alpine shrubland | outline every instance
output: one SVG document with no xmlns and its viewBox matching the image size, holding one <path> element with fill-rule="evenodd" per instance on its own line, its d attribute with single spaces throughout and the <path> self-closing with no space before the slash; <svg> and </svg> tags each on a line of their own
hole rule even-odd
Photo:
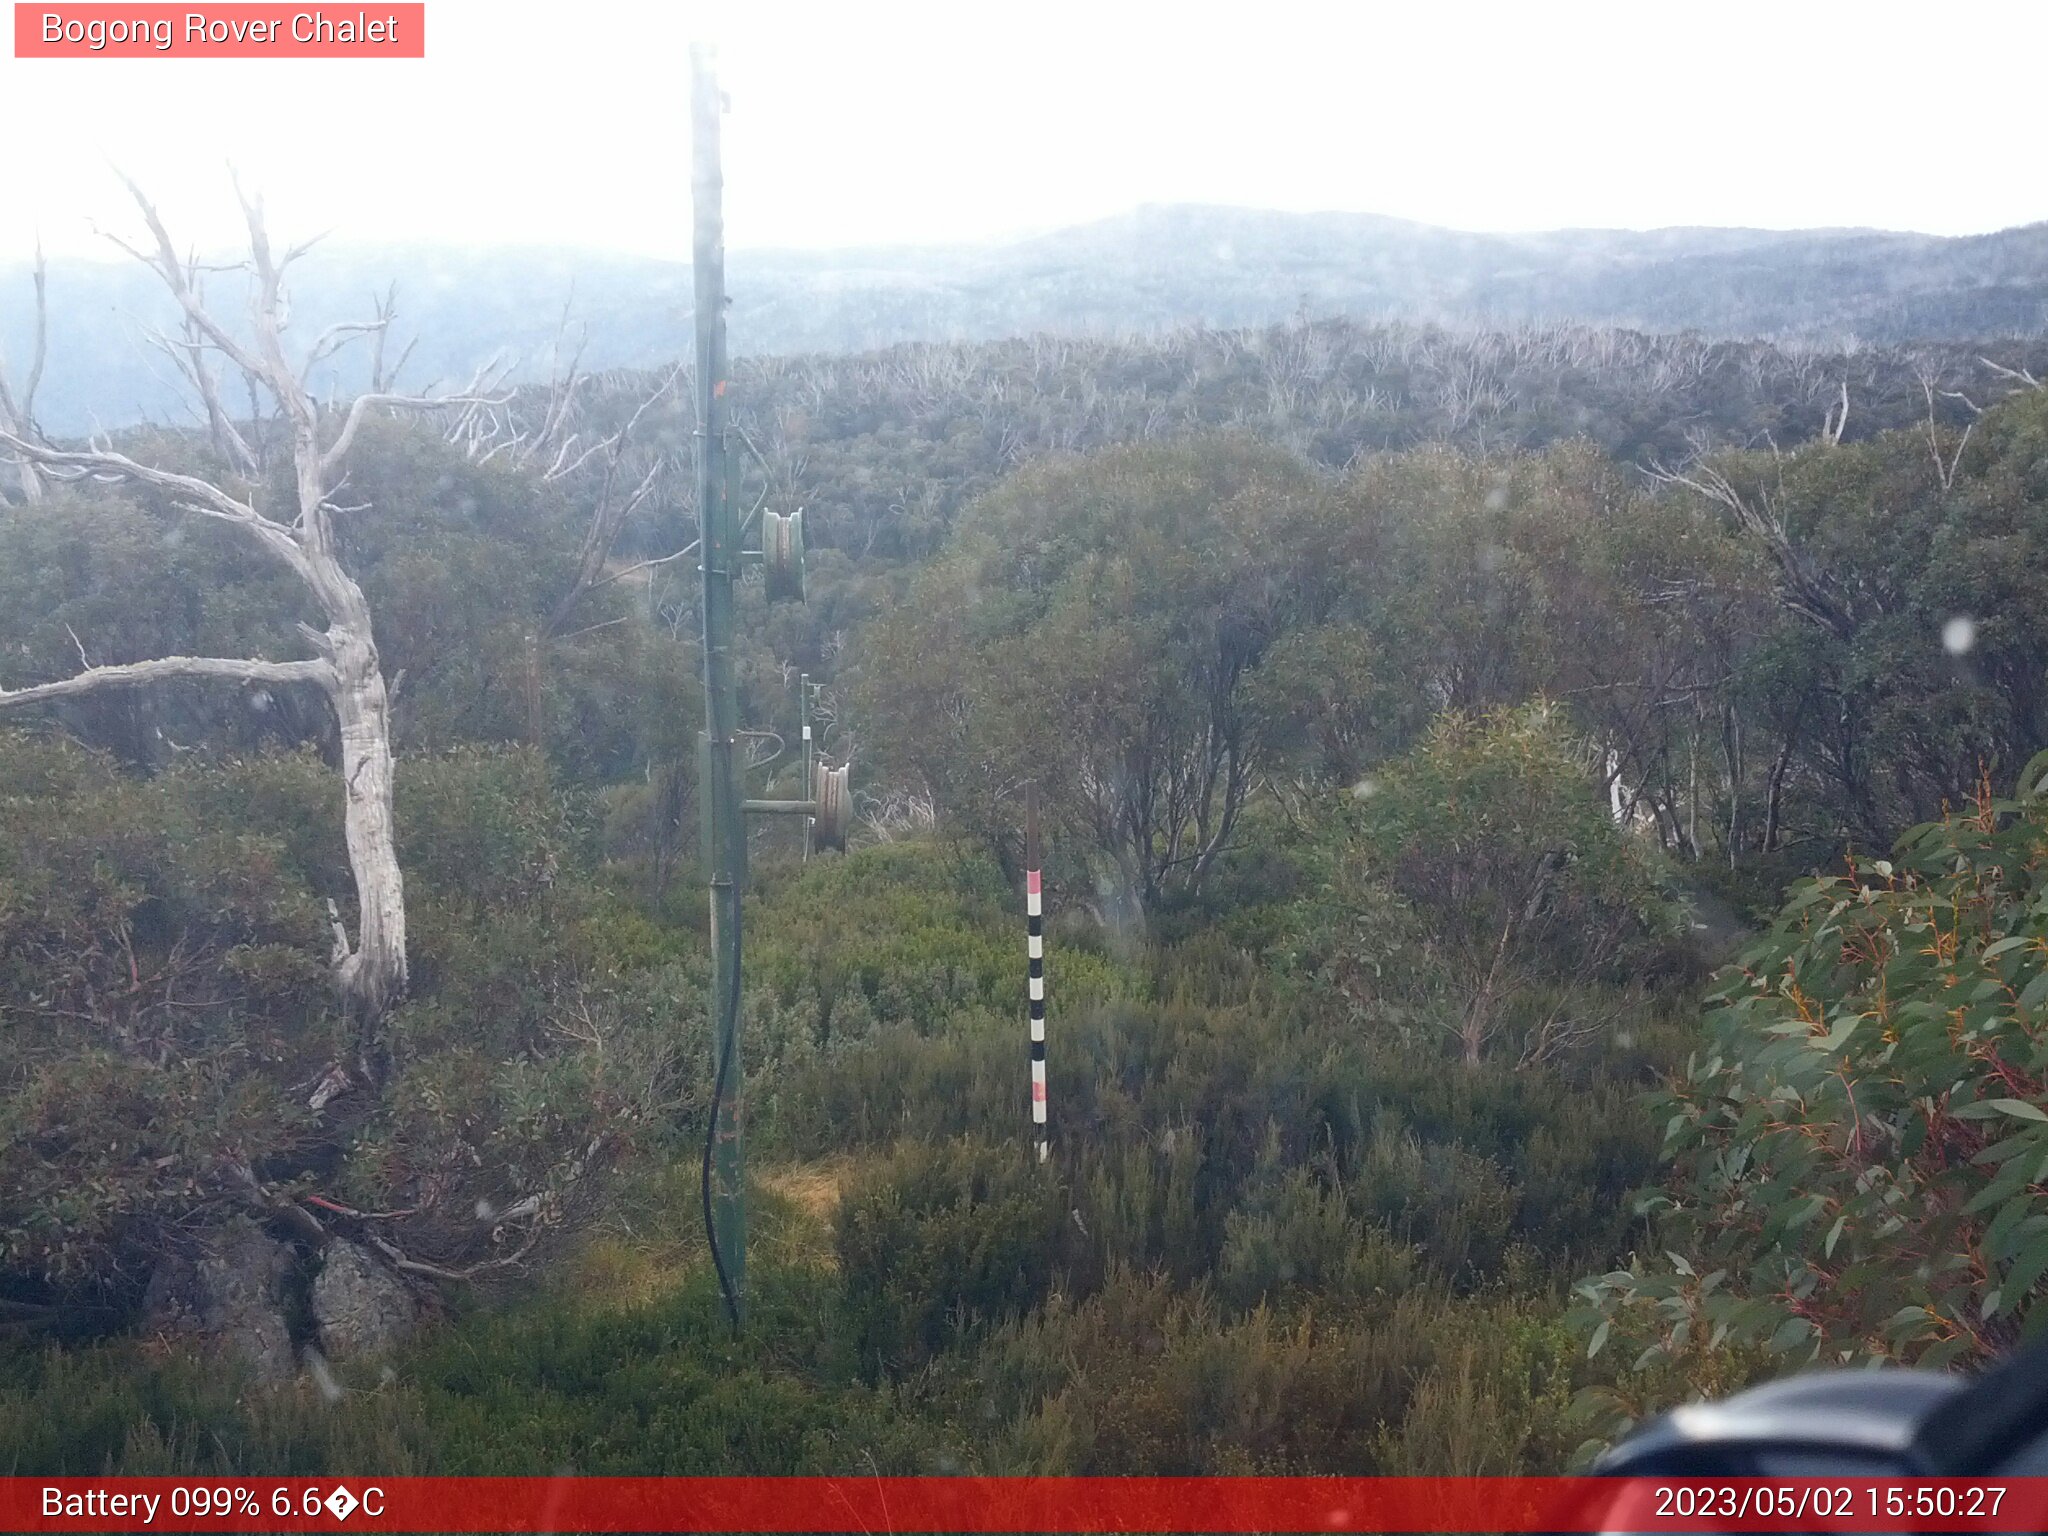
<svg viewBox="0 0 2048 1536">
<path fill-rule="evenodd" d="M 332 724 L 299 690 L 176 683 L 10 709 L 0 750 L 0 1472 L 1542 1472 L 1655 1407 L 1817 1357 L 1976 1365 L 2031 1326 L 2048 1269 L 2038 753 L 2048 745 L 2048 393 L 2023 389 L 1963 422 L 1888 405 L 1890 431 L 1824 433 L 1814 391 L 1727 351 L 1680 382 L 1718 402 L 1714 441 L 1626 430 L 1528 379 L 1511 431 L 1435 430 L 1392 395 L 1307 443 L 1296 393 L 1224 421 L 1131 415 L 1143 378 L 1078 414 L 988 383 L 1053 366 L 1018 342 L 954 369 L 944 348 L 758 374 L 764 440 L 746 491 L 827 501 L 803 611 L 742 594 L 748 719 L 790 737 L 797 668 L 824 676 L 823 747 L 854 762 L 862 815 L 849 853 L 802 859 L 786 824 L 753 833 L 744 1030 L 755 1226 L 752 1321 L 729 1338 L 698 1226 L 696 1172 L 709 1094 L 705 913 L 694 873 L 695 602 L 681 548 L 689 509 L 657 497 L 621 528 L 601 581 L 581 558 L 610 481 L 548 476 L 417 423 L 367 430 L 353 446 L 341 552 L 377 616 L 392 705 L 411 988 L 388 1014 L 379 1090 L 327 1080 L 351 1026 L 327 979 L 334 924 L 353 922 Z M 0 689 L 157 655 L 264 653 L 292 642 L 293 600 L 226 530 L 150 493 L 81 483 L 0 507 Z M 1052 1158 L 1032 1160 L 1026 1101 L 1020 785 L 1030 778 L 1046 803 Z M 1357 328 L 1307 326 L 1126 358 L 1185 404 L 1274 357 L 1407 344 Z M 164 1299 L 256 1242 L 272 1259 L 269 1344 L 243 1350 L 249 1319 L 179 1315 Z M 318 1288 L 343 1248 L 371 1262 L 407 1325 L 379 1346 L 349 1349 Z M 218 474 L 207 443 L 168 432 L 131 449 Z M 1559 381 L 1611 379 L 1593 343 Z M 917 389 L 847 391 L 918 364 Z M 754 784 L 788 789 L 786 755 L 756 766 Z M 1616 357 L 1692 356 L 1639 338 Z"/>
</svg>

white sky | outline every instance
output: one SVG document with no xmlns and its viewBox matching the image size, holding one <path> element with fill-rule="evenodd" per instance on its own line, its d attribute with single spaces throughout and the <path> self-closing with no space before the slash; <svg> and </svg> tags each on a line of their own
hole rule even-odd
<svg viewBox="0 0 2048 1536">
<path fill-rule="evenodd" d="M 54 252 L 99 251 L 89 221 L 130 229 L 110 158 L 152 191 L 181 241 L 226 247 L 235 235 L 226 163 L 266 195 L 279 237 L 332 228 L 336 239 L 575 245 L 687 258 L 687 43 L 697 33 L 720 37 L 727 91 L 728 235 L 739 246 L 830 246 L 993 239 L 1173 201 L 1379 212 L 1477 230 L 1688 224 L 1863 225 L 1963 234 L 2048 218 L 2048 187 L 2034 171 L 2048 4 L 1673 0 L 1459 5 L 1437 0 L 1148 4 L 970 0 L 947 4 L 633 4 L 620 0 L 429 0 L 425 61 L 0 60 L 0 141 L 10 146 L 0 197 L 0 266 L 26 258 L 38 233 Z"/>
</svg>

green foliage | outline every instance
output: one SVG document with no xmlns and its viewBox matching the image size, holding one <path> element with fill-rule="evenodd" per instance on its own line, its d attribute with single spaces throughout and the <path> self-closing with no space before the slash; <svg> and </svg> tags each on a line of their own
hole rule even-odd
<svg viewBox="0 0 2048 1536">
<path fill-rule="evenodd" d="M 293 1198 L 314 1193 L 365 1209 L 409 1212 L 387 1229 L 420 1258 L 461 1265 L 502 1252 L 488 1213 L 533 1197 L 548 1225 L 569 1224 L 605 1164 L 651 1124 L 672 1088 L 673 1016 L 652 1017 L 611 965 L 592 963 L 587 913 L 596 908 L 589 832 L 537 753 L 469 751 L 410 761 L 400 773 L 400 840 L 409 849 L 418 993 L 387 1022 L 393 1069 L 379 1104 L 345 1097 L 325 1116 L 308 1107 L 309 1088 L 354 1055 L 327 980 L 324 892 L 346 897 L 333 773 L 306 755 L 189 764 L 142 781 L 72 744 L 10 733 L 0 736 L 0 1036 L 8 1090 L 0 1110 L 0 1278 L 118 1307 L 132 1301 L 166 1246 L 246 1205 L 252 1173 Z"/>
<path fill-rule="evenodd" d="M 1345 785 L 1411 747 L 1439 707 L 1478 716 L 1548 698 L 1598 750 L 1594 768 L 1638 823 L 1683 860 L 1758 861 L 1782 881 L 1826 862 L 1846 840 L 1881 844 L 1971 792 L 1980 763 L 2005 776 L 2048 741 L 2048 632 L 2033 584 L 2048 494 L 2035 468 L 2048 404 L 2025 392 L 1986 411 L 1966 439 L 1940 423 L 1782 455 L 1717 455 L 1691 481 L 1727 494 L 1648 493 L 1587 442 L 1479 456 L 1434 446 L 1363 458 L 1333 479 L 1271 454 L 1256 476 L 1232 439 L 1120 448 L 1035 466 L 964 511 L 945 550 L 860 638 L 856 696 L 890 777 L 927 788 L 956 828 L 1008 848 L 1015 817 L 998 797 L 1009 762 L 1041 761 L 1069 823 L 1054 848 L 1080 890 L 1106 872 L 1150 909 L 1214 866 L 1174 831 L 1187 805 L 1225 805 L 1238 750 L 1282 784 Z M 1176 785 L 1162 764 L 1204 762 L 1213 780 Z"/>
<path fill-rule="evenodd" d="M 941 843 L 901 843 L 763 873 L 751 898 L 749 1063 L 761 1152 L 868 1149 L 838 1215 L 837 1268 L 820 1282 L 757 1263 L 756 1330 L 774 1346 L 756 1366 L 734 1365 L 700 1255 L 691 1252 L 679 1310 L 619 1310 L 554 1289 L 524 1308 L 483 1310 L 402 1358 L 399 1379 L 330 1408 L 295 1398 L 259 1412 L 225 1384 L 119 1353 L 20 1357 L 0 1389 L 0 1415 L 51 1426 L 22 1440 L 20 1467 L 214 1471 L 359 1465 L 489 1473 L 544 1462 L 587 1470 L 929 1470 L 1276 1469 L 1541 1468 L 1554 1453 L 1556 1348 L 1499 1354 L 1500 1339 L 1542 1341 L 1541 1306 L 1499 1298 L 1541 1292 L 1622 1240 L 1617 1193 L 1649 1174 L 1649 1130 L 1595 1054 L 1576 1063 L 1569 1120 L 1553 1068 L 1456 1072 L 1273 1003 L 1256 962 L 1214 936 L 1163 950 L 1138 971 L 1068 940 L 1054 944 L 1056 1163 L 1040 1169 L 1027 1152 L 1016 901 L 993 867 Z M 496 1252 L 457 1212 L 538 1186 L 572 1212 L 578 1192 L 548 1179 L 595 1129 L 645 1166 L 688 1165 L 707 1058 L 700 939 L 649 920 L 592 879 L 589 819 L 533 754 L 462 751 L 401 766 L 402 835 L 435 835 L 411 881 L 425 985 L 393 1022 L 400 1067 L 387 1102 L 360 1126 L 326 1192 L 365 1207 L 438 1195 L 431 1214 L 404 1222 L 407 1247 L 452 1265 Z M 266 759 L 249 766 L 250 802 L 309 815 L 328 784 L 317 762 Z M 95 760 L 58 748 L 24 771 L 45 820 L 54 787 Z M 1043 1343 L 1087 1367 L 1069 1380 L 1019 1374 Z M 177 781 L 211 809 L 233 795 L 210 768 Z M 329 858 L 314 838 L 291 870 Z"/>
<path fill-rule="evenodd" d="M 627 1309 L 581 1307 L 565 1295 L 466 1317 L 404 1360 L 402 1377 L 378 1381 L 343 1371 L 344 1394 L 333 1401 L 310 1389 L 255 1397 L 218 1363 L 150 1358 L 132 1344 L 0 1353 L 0 1473 L 53 1475 L 328 1474 L 374 1469 L 408 1475 L 530 1475 L 535 1470 L 587 1475 L 914 1474 L 958 1469 L 965 1456 L 943 1423 L 895 1390 L 861 1383 L 843 1338 L 830 1273 L 763 1264 L 752 1275 L 758 1345 L 729 1337 L 709 1273 L 700 1268 L 674 1297 Z"/>
<path fill-rule="evenodd" d="M 815 1043 L 826 1055 L 860 1042 L 878 1030 L 901 1029 L 926 1037 L 950 1034 L 985 1016 L 1009 1016 L 1022 1000 L 1021 895 L 1009 888 L 993 864 L 981 858 L 956 859 L 928 842 L 862 848 L 843 859 L 818 859 L 797 878 L 766 876 L 759 889 L 760 938 L 749 954 L 749 981 L 780 1006 L 815 1001 Z M 1061 995 L 1077 1004 L 1116 995 L 1134 984 L 1121 969 L 1082 949 L 1063 949 L 1058 961 Z"/>
<path fill-rule="evenodd" d="M 1180 1289 L 1158 1279 L 1120 1270 L 1099 1293 L 1079 1302 L 1056 1296 L 1042 1311 L 1005 1329 L 946 1381 L 961 1402 L 961 1415 L 978 1414 L 998 1461 L 1019 1471 L 1063 1475 L 1434 1474 L 1515 1473 L 1541 1467 L 1555 1451 L 1572 1381 L 1569 1340 L 1517 1307 L 1493 1303 L 1447 1304 L 1419 1289 L 1359 1311 L 1327 1315 L 1280 1313 L 1263 1307 L 1228 1317 L 1204 1288 Z"/>
<path fill-rule="evenodd" d="M 1478 1062 L 1497 1038 L 1510 1036 L 1523 1062 L 1540 1060 L 1586 1038 L 1628 1010 L 1614 984 L 1664 963 L 1678 936 L 1676 913 L 1661 894 L 1653 860 L 1609 815 L 1583 745 L 1569 734 L 1556 710 L 1542 705 L 1482 718 L 1445 715 L 1412 752 L 1356 785 L 1348 796 L 1316 802 L 1303 856 L 1317 878 L 1278 954 L 1310 1003 L 1348 1021 L 1381 1028 L 1428 1024 L 1453 1036 L 1467 1065 Z"/>
<path fill-rule="evenodd" d="M 1269 749 L 1303 765 L 1319 784 L 1351 785 L 1368 765 L 1398 751 L 1421 731 L 1424 701 L 1411 686 L 1405 657 L 1387 652 L 1373 632 L 1360 624 L 1326 623 L 1285 634 L 1276 641 L 1247 681 L 1247 705 Z"/>
<path fill-rule="evenodd" d="M 886 1142 L 900 1135 L 1002 1134 L 1014 1123 L 1019 1094 L 1018 1043 L 1025 1000 L 1019 895 L 1009 890 L 993 863 L 929 841 L 864 847 L 844 858 L 816 859 L 798 871 L 765 872 L 748 908 L 746 1063 L 755 1088 L 755 1124 L 768 1145 L 803 1157 Z M 1049 984 L 1072 1009 L 1144 992 L 1144 979 L 1086 947 L 1060 945 L 1048 962 Z"/>
<path fill-rule="evenodd" d="M 909 1144 L 870 1170 L 844 1200 L 837 1217 L 837 1251 L 849 1301 L 849 1325 L 861 1359 L 879 1372 L 901 1374 L 922 1365 L 938 1349 L 1035 1308 L 1047 1295 L 1066 1223 L 1061 1189 L 1018 1143 L 990 1145 L 961 1140 L 933 1145 Z"/>
<path fill-rule="evenodd" d="M 2024 390 L 1976 419 L 1967 436 L 1931 424 L 1836 448 L 1808 448 L 1792 456 L 1732 455 L 1718 463 L 1729 490 L 1718 509 L 1730 523 L 1778 529 L 1784 542 L 1751 533 L 1780 613 L 1734 652 L 1737 707 L 1778 737 L 1788 758 L 1783 780 L 1784 820 L 1818 841 L 1885 846 L 1901 831 L 1973 796 L 1983 769 L 2002 782 L 2048 742 L 2041 681 L 2048 668 L 2048 609 L 2036 584 L 2048 538 L 2048 483 L 2040 469 L 2048 427 L 2048 395 Z"/>
<path fill-rule="evenodd" d="M 1990 799 L 1907 833 L 1890 859 L 1863 858 L 1794 888 L 1769 934 L 1724 977 L 1705 1041 L 1674 1088 L 1656 1102 L 1675 1179 L 1646 1199 L 1665 1258 L 1649 1257 L 1581 1285 L 1590 1342 L 1702 1385 L 1728 1369 L 1722 1351 L 1758 1349 L 1781 1361 L 1889 1359 L 1932 1365 L 1981 1362 L 2039 1325 L 2048 1249 L 2048 1057 L 2039 1040 L 2038 1015 L 2048 991 L 2048 816 L 2035 790 L 2048 759 L 2035 759 L 2017 800 Z"/>
<path fill-rule="evenodd" d="M 1504 950 L 1527 965 L 1540 954 L 1562 974 L 1596 975 L 1627 955 L 1626 946 L 1669 937 L 1671 916 L 1659 908 L 1653 870 L 1642 851 L 1609 816 L 1585 745 L 1570 735 L 1558 713 L 1540 704 L 1518 712 L 1479 719 L 1449 714 L 1438 721 L 1416 751 L 1354 795 L 1357 834 L 1364 860 L 1427 919 L 1433 942 L 1479 954 Z"/>
<path fill-rule="evenodd" d="M 845 1190 L 824 1218 L 763 1193 L 752 1336 L 731 1344 L 689 1227 L 710 1057 L 701 892 L 685 890 L 696 713 L 688 564 L 601 586 L 555 626 L 588 510 L 579 497 L 394 425 L 361 440 L 343 530 L 393 682 L 414 992 L 387 1021 L 388 1083 L 311 1107 L 312 1085 L 355 1058 L 328 998 L 326 902 L 352 903 L 325 709 L 298 690 L 159 689 L 65 703 L 35 718 L 101 750 L 9 729 L 0 757 L 0 1322 L 118 1329 L 155 1261 L 267 1190 L 273 1232 L 305 1196 L 346 1232 L 358 1207 L 416 1259 L 538 1285 L 451 1292 L 458 1318 L 328 1407 L 113 1340 L 0 1355 L 0 1470 L 834 1471 L 1025 1470 L 1489 1473 L 1560 1468 L 1571 1393 L 1609 1421 L 1804 1358 L 1977 1359 L 2034 1326 L 2048 1253 L 2048 1059 L 2039 1059 L 2041 806 L 2029 796 L 1955 816 L 1799 889 L 1698 1032 L 1678 889 L 1755 911 L 1848 839 L 1878 844 L 2043 744 L 2048 608 L 2037 595 L 2048 407 L 2024 398 L 1986 410 L 1965 445 L 1946 428 L 1719 464 L 1738 500 L 1647 490 L 1602 450 L 1679 448 L 1656 378 L 1740 441 L 1813 431 L 1765 352 L 1558 332 L 1513 359 L 1475 338 L 1302 326 L 1162 345 L 1073 344 L 1104 376 L 1085 408 L 1062 393 L 1073 359 L 1034 345 L 755 365 L 770 454 L 748 485 L 820 506 L 812 606 L 769 613 L 744 589 L 746 717 L 791 735 L 790 665 L 828 677 L 827 745 L 859 749 L 865 847 L 798 865 L 785 824 L 754 833 L 743 1035 L 751 1154 Z M 163 652 L 297 655 L 295 594 L 225 531 L 153 498 L 73 487 L 0 516 L 0 685 Z M 1017 859 L 1022 773 L 1043 788 L 1050 845 L 1053 1159 L 1030 1158 Z M 664 1276 L 657 1301 L 584 1295 L 553 1260 L 588 1223 Z M 1925 401 L 1864 359 L 1858 421 L 1917 422 Z M 1635 1094 L 1698 1047 L 1653 1121 Z M 622 537 L 637 559 L 680 542 L 651 523 Z M 1560 1321 L 1569 1281 L 1593 1271 L 1576 1332 Z M 1595 380 L 1565 354 L 1598 344 L 1621 358 Z M 1641 1212 L 1661 1135 L 1678 1168 Z M 1265 439 L 1193 430 L 1255 420 Z"/>
<path fill-rule="evenodd" d="M 410 880 L 423 884 L 436 899 L 476 910 L 485 906 L 529 906 L 540 899 L 568 865 L 588 864 L 594 851 L 590 845 L 590 808 L 559 792 L 546 760 L 533 751 L 488 751 L 469 746 L 438 757 L 420 756 L 407 760 L 397 810 L 401 828 L 400 858 Z"/>
<path fill-rule="evenodd" d="M 1396 1297 L 1415 1287 L 1421 1279 L 1417 1252 L 1377 1227 L 1365 1227 L 1349 1212 L 1342 1191 L 1322 1187 L 1306 1168 L 1297 1166 L 1253 1191 L 1226 1216 L 1222 1246 L 1215 1267 L 1216 1292 L 1221 1303 L 1240 1313 L 1269 1300 L 1279 1306 L 1308 1296 L 1346 1306 Z M 1373 1196 L 1385 1206 L 1388 1192 L 1371 1184 Z"/>
<path fill-rule="evenodd" d="M 1241 438 L 1122 448 L 1089 460 L 1048 460 L 1009 480 L 967 513 L 945 556 L 919 575 L 912 601 L 876 622 L 862 656 L 859 691 L 892 766 L 926 786 L 945 812 L 992 846 L 1011 847 L 1015 810 L 998 788 L 1028 761 L 1042 782 L 1055 854 L 1075 883 L 1105 878 L 1112 900 L 1154 908 L 1170 890 L 1198 890 L 1243 808 L 1258 750 L 1248 699 L 1248 677 L 1275 639 L 1328 604 L 1338 577 L 1323 539 L 1342 536 L 1326 501 L 1298 461 Z"/>
<path fill-rule="evenodd" d="M 139 1283 L 138 1256 L 168 1229 L 233 1204 L 234 1166 L 290 1154 L 305 1138 L 306 1120 L 287 1088 L 318 1071 L 335 1048 L 336 1024 L 318 951 L 320 912 L 295 874 L 287 844 L 258 823 L 216 824 L 198 812 L 193 788 L 209 776 L 184 770 L 144 784 L 124 778 L 106 760 L 66 743 L 0 735 L 0 1061 L 0 1269 L 64 1288 L 118 1293 Z M 232 766 L 211 775 L 216 793 L 239 772 Z M 262 799 L 262 771 L 250 774 L 253 801 Z"/>
</svg>

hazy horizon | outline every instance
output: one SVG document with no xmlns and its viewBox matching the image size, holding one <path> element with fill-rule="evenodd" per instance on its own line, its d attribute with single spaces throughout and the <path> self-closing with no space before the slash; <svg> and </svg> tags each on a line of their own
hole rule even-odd
<svg viewBox="0 0 2048 1536">
<path fill-rule="evenodd" d="M 1292 210 L 1241 204 L 1145 202 L 1083 222 L 1030 228 L 1013 233 L 915 242 L 808 246 L 727 244 L 730 253 L 821 258 L 920 253 L 997 252 L 1031 241 L 1114 223 L 1150 212 L 1195 211 L 1295 219 L 1369 219 L 1458 234 L 1507 238 L 1565 235 L 1679 234 L 1688 232 L 1891 236 L 1948 240 L 1976 239 L 2048 222 L 2048 217 L 1987 230 L 1953 234 L 1869 225 L 1792 226 L 1681 224 L 1646 226 L 1555 226 L 1539 229 L 1499 229 L 1433 224 L 1369 210 L 1337 209 Z M 645 261 L 689 265 L 689 253 L 646 253 L 618 247 L 558 241 L 508 239 L 485 244 L 451 235 L 439 238 L 411 235 L 380 239 L 357 237 L 337 228 L 322 236 L 306 260 L 316 260 L 321 252 L 487 251 L 520 256 L 586 257 L 617 261 Z M 135 266 L 134 257 L 103 238 L 98 246 L 50 254 L 53 265 Z M 32 253 L 0 253 L 0 271 L 30 266 Z M 240 255 L 231 241 L 224 240 L 216 255 Z"/>
<path fill-rule="evenodd" d="M 688 259 L 687 44 L 716 35 L 731 109 L 726 126 L 728 236 L 736 250 L 870 250 L 1001 244 L 1161 204 L 1367 214 L 1476 233 L 1665 229 L 1865 229 L 1943 235 L 1986 233 L 2048 219 L 2048 199 L 2029 178 L 1998 174 L 2000 148 L 2031 133 L 2032 70 L 2048 39 L 2048 7 L 1961 5 L 1936 29 L 1915 8 L 1869 5 L 1844 29 L 1835 13 L 1749 4 L 1651 10 L 1605 3 L 1533 8 L 1270 5 L 1255 28 L 1206 28 L 1185 8 L 1125 6 L 782 8 L 735 17 L 700 3 L 648 11 L 614 2 L 565 11 L 528 0 L 431 0 L 424 61 L 0 60 L 0 129 L 36 152 L 17 156 L 0 219 L 0 265 L 27 260 L 39 235 L 54 258 L 105 251 L 93 226 L 130 232 L 135 221 L 109 160 L 149 190 L 181 244 L 226 250 L 238 235 L 227 164 L 267 198 L 280 237 L 328 229 L 341 244 L 511 246 Z M 1966 97 L 1969 136 L 1943 130 Z"/>
</svg>

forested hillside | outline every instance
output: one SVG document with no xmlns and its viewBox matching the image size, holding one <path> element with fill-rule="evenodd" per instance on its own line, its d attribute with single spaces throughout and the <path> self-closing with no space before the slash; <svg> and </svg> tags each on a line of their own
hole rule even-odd
<svg viewBox="0 0 2048 1536">
<path fill-rule="evenodd" d="M 1302 316 L 1433 323 L 1458 330 L 1574 324 L 1782 343 L 1817 350 L 2037 336 L 2048 321 L 2048 224 L 1959 239 L 1863 230 L 1568 230 L 1526 234 L 1475 234 L 1375 216 L 1167 205 L 1001 245 L 835 251 L 736 250 L 731 261 L 733 345 L 744 355 L 863 352 L 900 343 L 986 340 L 1038 334 L 1121 339 L 1194 326 L 1230 329 L 1278 324 Z M 584 361 L 595 368 L 654 366 L 669 357 L 690 326 L 692 303 L 688 264 L 576 250 L 321 247 L 294 287 L 294 308 L 307 334 L 355 317 L 397 274 L 413 381 L 464 379 L 498 351 L 521 360 L 528 381 L 546 376 L 564 304 L 572 304 L 588 333 Z M 109 246 L 103 262 L 61 261 L 51 271 L 52 318 L 68 343 L 53 360 L 45 392 L 45 422 L 63 432 L 185 416 L 181 388 L 144 343 L 149 331 L 177 321 L 156 285 Z M 11 305 L 0 310 L 0 356 L 26 354 L 30 316 Z M 338 390 L 363 383 L 357 358 L 328 363 L 315 378 Z M 0 292 L 25 292 L 26 273 L 0 265 Z"/>
<path fill-rule="evenodd" d="M 934 550 L 962 505 L 1026 459 L 1209 431 L 1247 431 L 1334 472 L 1369 454 L 1439 443 L 1483 454 L 1585 438 L 1622 466 L 1677 465 L 1706 448 L 1788 449 L 1821 437 L 1854 442 L 1897 427 L 1962 432 L 1984 406 L 2048 371 L 2048 343 L 2039 338 L 1830 352 L 1568 325 L 1465 332 L 1415 325 L 1314 321 L 1243 331 L 1189 330 L 1117 341 L 1038 336 L 994 343 L 902 346 L 871 354 L 745 359 L 735 365 L 735 417 L 747 433 L 750 483 L 782 500 L 806 504 L 816 540 L 860 557 L 921 558 Z M 586 381 L 593 423 L 616 425 L 645 400 L 647 383 L 629 372 Z M 653 413 L 683 431 L 684 405 L 667 397 Z"/>
<path fill-rule="evenodd" d="M 709 1103 L 708 934 L 696 845 L 700 653 L 687 375 L 602 369 L 393 415 L 332 402 L 250 346 L 281 410 L 83 441 L 13 436 L 0 530 L 0 1471 L 1491 1473 L 1555 1471 L 1641 1413 L 1818 1358 L 1980 1363 L 2048 1311 L 2039 871 L 2048 852 L 2048 399 L 2038 336 L 1821 351 L 1561 324 L 1481 330 L 1332 320 L 1110 340 L 1052 336 L 746 360 L 733 378 L 742 505 L 807 511 L 808 603 L 742 588 L 739 669 L 755 794 L 791 791 L 797 672 L 819 677 L 822 750 L 854 771 L 852 847 L 804 859 L 787 823 L 754 831 L 744 967 L 754 1315 L 729 1338 L 698 1221 L 698 1161 Z M 1045 807 L 1051 1160 L 1033 1162 L 1027 1117 L 1020 837 L 1027 778 Z M 366 987 L 376 950 L 384 859 L 402 871 L 400 973 Z M 1748 236 L 1685 260 L 1761 260 Z M 373 625 L 373 677 L 348 670 Z"/>
</svg>

